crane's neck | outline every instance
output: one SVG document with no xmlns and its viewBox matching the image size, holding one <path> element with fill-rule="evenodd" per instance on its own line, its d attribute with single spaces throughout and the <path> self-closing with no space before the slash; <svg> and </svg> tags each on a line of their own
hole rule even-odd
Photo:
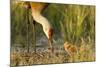
<svg viewBox="0 0 100 67">
<path fill-rule="evenodd" d="M 40 23 L 43 27 L 44 28 L 50 28 L 51 26 L 51 25 L 47 19 L 41 15 L 41 13 L 37 11 L 36 11 L 32 13 L 33 18 L 36 22 Z"/>
<path fill-rule="evenodd" d="M 42 16 L 40 12 L 34 11 L 36 12 L 32 12 L 32 15 L 34 20 L 42 25 L 44 33 L 45 33 L 48 39 L 50 38 L 49 33 L 53 32 L 51 30 L 53 29 L 51 25 L 48 20 L 44 17 Z"/>
</svg>

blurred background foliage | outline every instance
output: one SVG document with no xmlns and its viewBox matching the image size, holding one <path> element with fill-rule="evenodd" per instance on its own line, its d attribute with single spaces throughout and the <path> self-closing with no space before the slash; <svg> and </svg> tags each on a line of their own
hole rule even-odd
<svg viewBox="0 0 100 67">
<path fill-rule="evenodd" d="M 95 6 L 85 5 L 66 4 L 57 4 L 53 3 L 51 4 L 43 11 L 42 15 L 46 17 L 50 22 L 52 25 L 54 29 L 54 39 L 57 40 L 59 39 L 63 41 L 63 42 L 68 41 L 75 44 L 79 44 L 83 41 L 87 42 L 87 43 L 91 41 L 94 46 L 95 40 Z M 15 44 L 21 44 L 23 45 L 27 44 L 27 33 L 29 33 L 30 43 L 33 43 L 32 38 L 34 33 L 32 29 L 32 25 L 33 24 L 29 24 L 30 26 L 29 31 L 27 31 L 28 19 L 27 10 L 29 13 L 29 21 L 32 23 L 33 21 L 33 19 L 31 15 L 31 10 L 28 10 L 21 6 L 17 2 L 13 2 L 12 0 L 11 5 L 11 41 L 12 45 Z M 44 31 L 43 33 L 42 26 L 40 24 L 36 24 L 36 33 L 37 39 L 43 37 L 41 36 L 45 36 Z"/>
</svg>

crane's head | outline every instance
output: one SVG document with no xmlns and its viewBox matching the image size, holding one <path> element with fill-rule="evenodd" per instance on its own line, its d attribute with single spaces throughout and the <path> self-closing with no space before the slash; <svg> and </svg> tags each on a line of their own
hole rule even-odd
<svg viewBox="0 0 100 67">
<path fill-rule="evenodd" d="M 53 28 L 47 28 L 43 27 L 44 32 L 46 35 L 49 41 L 52 41 L 53 35 L 54 33 Z"/>
<path fill-rule="evenodd" d="M 50 49 L 52 53 L 54 52 L 54 48 L 52 42 L 53 44 L 53 36 L 54 32 L 52 28 L 50 28 L 47 33 L 49 34 L 47 34 L 50 46 Z"/>
<path fill-rule="evenodd" d="M 52 28 L 50 28 L 48 32 L 48 37 L 49 35 L 48 39 L 51 41 L 53 37 L 54 32 Z"/>
<path fill-rule="evenodd" d="M 68 49 L 71 45 L 67 42 L 64 43 L 64 48 L 67 48 Z"/>
</svg>

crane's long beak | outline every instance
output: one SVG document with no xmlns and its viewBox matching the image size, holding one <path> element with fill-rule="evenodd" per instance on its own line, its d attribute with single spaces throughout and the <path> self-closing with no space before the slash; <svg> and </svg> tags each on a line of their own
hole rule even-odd
<svg viewBox="0 0 100 67">
<path fill-rule="evenodd" d="M 54 51 L 53 42 L 52 40 L 49 40 L 50 50 L 53 54 Z"/>
</svg>

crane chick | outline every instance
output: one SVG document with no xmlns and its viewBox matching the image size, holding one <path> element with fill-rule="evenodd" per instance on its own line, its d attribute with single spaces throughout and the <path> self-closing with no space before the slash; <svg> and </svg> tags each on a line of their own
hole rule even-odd
<svg viewBox="0 0 100 67">
<path fill-rule="evenodd" d="M 66 52 L 67 52 L 69 56 L 73 56 L 73 55 L 78 53 L 78 50 L 76 46 L 68 42 L 65 42 L 64 44 L 64 48 Z"/>
</svg>

